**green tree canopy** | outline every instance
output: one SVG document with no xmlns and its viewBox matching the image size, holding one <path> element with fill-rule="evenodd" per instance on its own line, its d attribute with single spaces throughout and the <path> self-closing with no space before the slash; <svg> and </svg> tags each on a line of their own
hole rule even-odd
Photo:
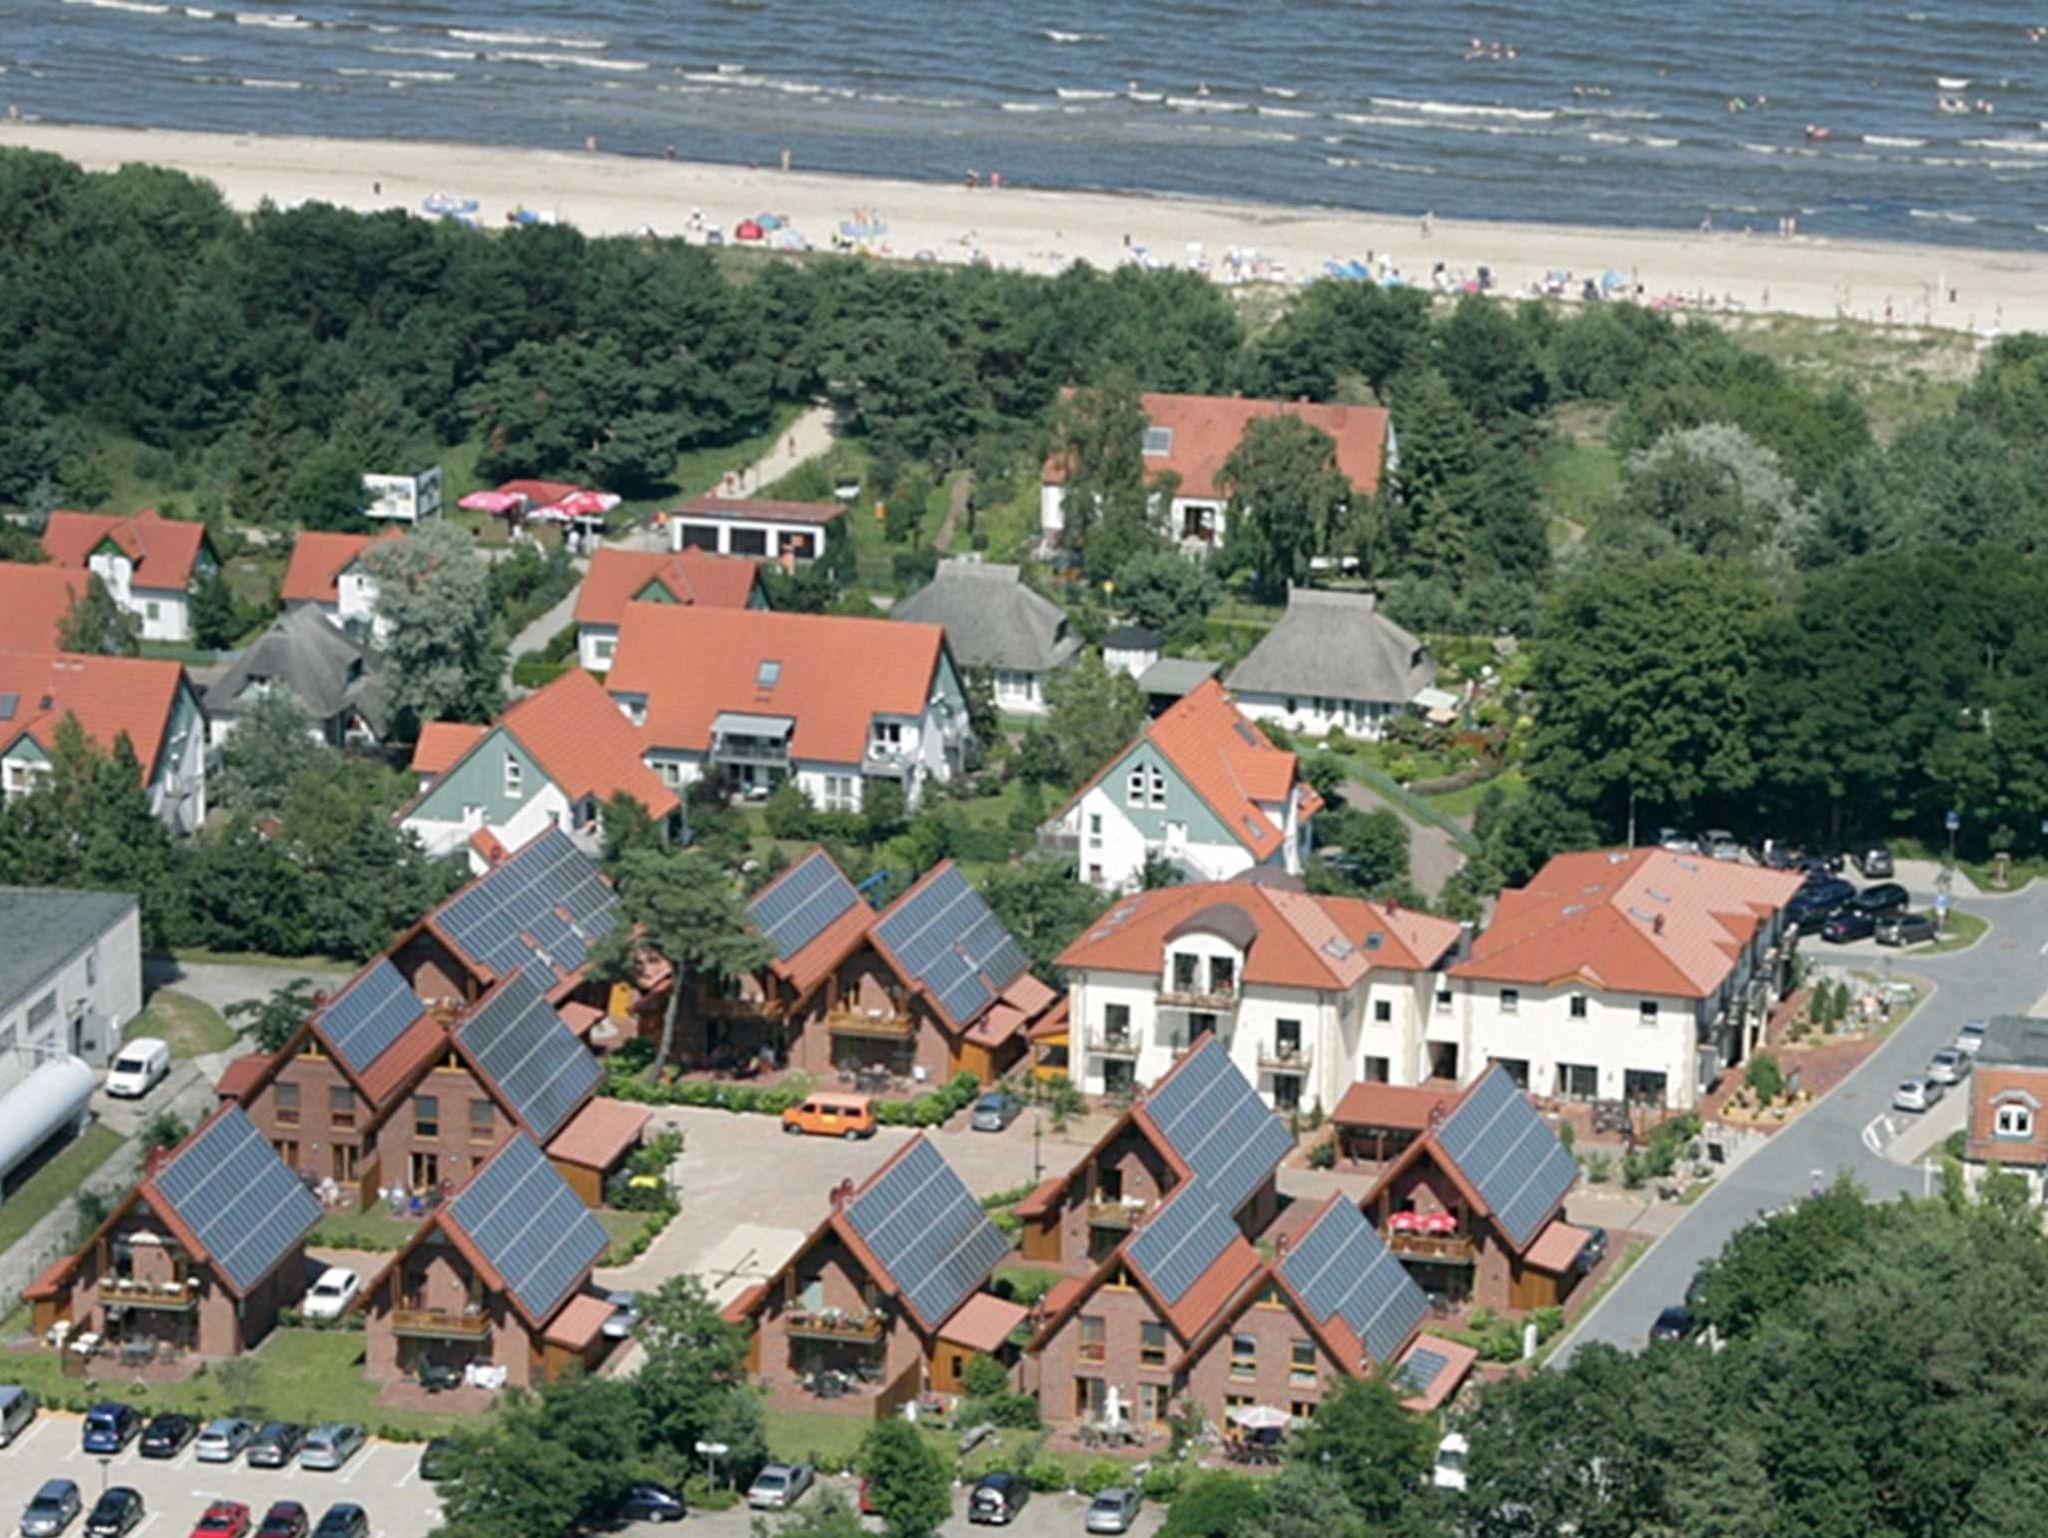
<svg viewBox="0 0 2048 1538">
<path fill-rule="evenodd" d="M 1059 750 L 1069 783 L 1091 776 L 1137 736 L 1146 719 L 1145 701 L 1134 680 L 1124 671 L 1107 669 L 1098 652 L 1091 649 L 1069 666 L 1055 671 L 1046 682 L 1046 694 L 1050 709 L 1047 731 Z"/>
<path fill-rule="evenodd" d="M 381 644 L 386 656 L 385 689 L 388 706 L 420 723 L 438 719 L 484 721 L 495 712 L 502 696 L 501 673 L 505 643 L 492 611 L 490 573 L 466 528 L 451 519 L 426 522 L 400 540 L 376 541 L 362 555 L 363 566 L 377 581 L 376 618 L 389 629 Z"/>
<path fill-rule="evenodd" d="M 1312 558 L 1328 549 L 1354 492 L 1337 463 L 1336 443 L 1329 435 L 1296 415 L 1284 414 L 1253 420 L 1224 463 L 1220 482 L 1228 495 L 1227 536 L 1235 559 L 1251 568 L 1254 590 L 1269 599 L 1283 596 L 1288 587 L 1307 578 Z"/>
<path fill-rule="evenodd" d="M 138 617 L 121 607 L 98 575 L 88 573 L 85 586 L 59 624 L 58 645 L 63 651 L 110 656 L 135 656 L 139 653 L 140 625 Z"/>
</svg>

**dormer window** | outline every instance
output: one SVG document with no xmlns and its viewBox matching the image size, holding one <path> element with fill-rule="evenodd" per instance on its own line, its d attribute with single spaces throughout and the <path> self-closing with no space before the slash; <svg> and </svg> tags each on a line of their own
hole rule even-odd
<svg viewBox="0 0 2048 1538">
<path fill-rule="evenodd" d="M 1152 426 L 1148 425 L 1144 431 L 1142 442 L 1142 454 L 1147 457 L 1165 457 L 1172 453 L 1173 431 L 1170 427 Z"/>
</svg>

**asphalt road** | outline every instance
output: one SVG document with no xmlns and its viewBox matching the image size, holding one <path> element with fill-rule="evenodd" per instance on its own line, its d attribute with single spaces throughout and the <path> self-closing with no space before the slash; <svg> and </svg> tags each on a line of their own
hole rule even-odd
<svg viewBox="0 0 2048 1538">
<path fill-rule="evenodd" d="M 1975 947 L 1948 955 L 1899 959 L 1895 969 L 1925 977 L 1935 984 L 1934 994 L 1851 1076 L 1719 1181 L 1677 1225 L 1653 1246 L 1550 1359 L 1561 1366 L 1579 1345 L 1594 1340 L 1630 1350 L 1642 1346 L 1660 1309 L 1681 1301 L 1694 1272 L 1746 1222 L 1808 1195 L 1816 1174 L 1828 1182 L 1845 1170 L 1876 1200 L 1925 1192 L 1929 1176 L 1918 1164 L 1897 1162 L 1883 1151 L 1911 1117 L 1890 1112 L 1891 1093 L 1901 1080 L 1921 1072 L 1936 1049 L 1951 1043 L 1964 1020 L 2030 1012 L 2048 990 L 2048 883 L 2037 881 L 2016 895 L 1970 899 L 1957 905 L 1988 919 L 1993 928 Z M 1832 960 L 1831 948 L 1802 941 L 1810 958 Z M 1862 967 L 1865 958 L 1841 957 Z"/>
</svg>

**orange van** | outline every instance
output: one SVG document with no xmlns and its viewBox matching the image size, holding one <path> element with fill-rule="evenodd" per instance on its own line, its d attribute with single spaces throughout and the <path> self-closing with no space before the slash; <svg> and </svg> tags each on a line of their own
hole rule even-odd
<svg viewBox="0 0 2048 1538">
<path fill-rule="evenodd" d="M 787 1108 L 782 1114 L 784 1132 L 795 1135 L 808 1134 L 853 1139 L 873 1136 L 877 1126 L 871 1098 L 865 1095 L 820 1092 L 810 1095 L 801 1104 Z"/>
</svg>

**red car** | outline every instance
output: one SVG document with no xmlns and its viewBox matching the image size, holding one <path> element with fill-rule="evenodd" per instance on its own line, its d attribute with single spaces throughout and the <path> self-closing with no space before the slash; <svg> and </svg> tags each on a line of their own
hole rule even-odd
<svg viewBox="0 0 2048 1538">
<path fill-rule="evenodd" d="M 191 1538 L 247 1538 L 251 1528 L 251 1511 L 245 1503 L 222 1500 L 210 1505 L 192 1531 Z"/>
<path fill-rule="evenodd" d="M 309 1517 L 305 1507 L 299 1502 L 287 1500 L 276 1502 L 269 1508 L 255 1538 L 306 1538 L 309 1530 Z"/>
</svg>

